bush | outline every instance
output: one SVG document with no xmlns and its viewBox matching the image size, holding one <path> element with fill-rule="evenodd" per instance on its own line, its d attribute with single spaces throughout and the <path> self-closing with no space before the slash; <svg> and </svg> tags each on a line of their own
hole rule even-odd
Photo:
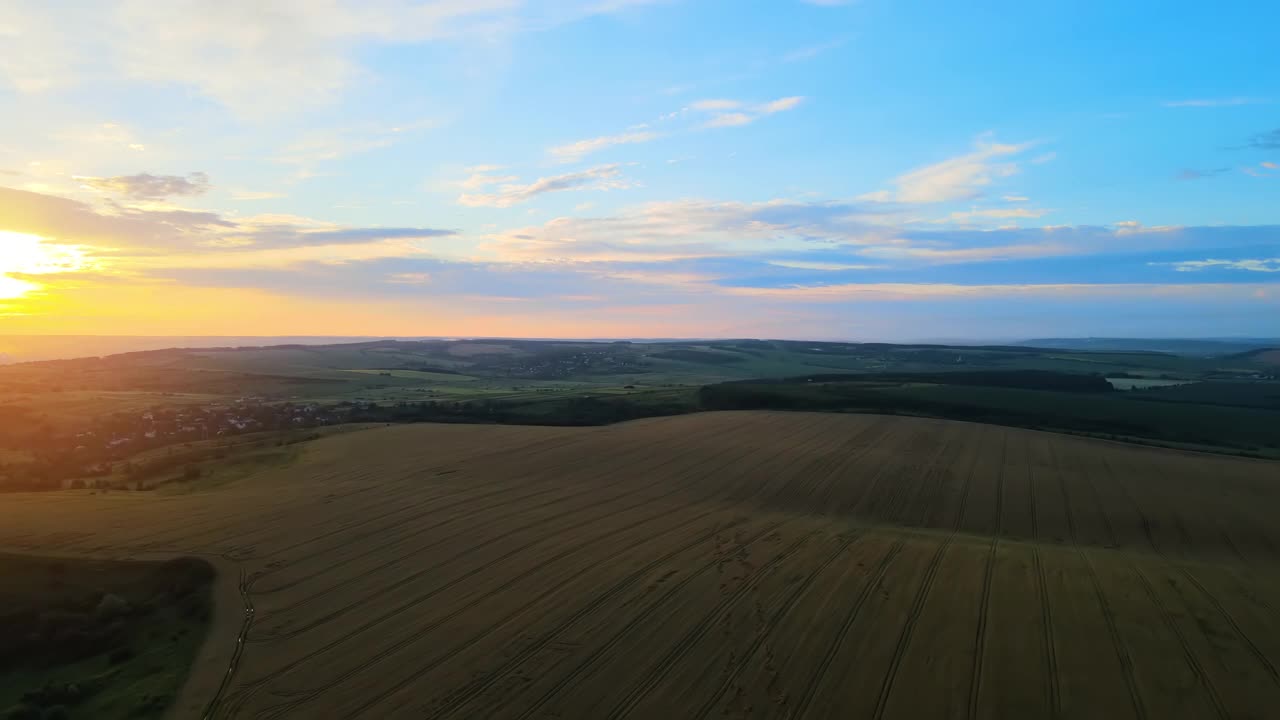
<svg viewBox="0 0 1280 720">
<path fill-rule="evenodd" d="M 12 707 L 7 710 L 4 716 L 6 720 L 41 720 L 41 712 L 36 708 L 26 704 L 20 704 Z"/>
<path fill-rule="evenodd" d="M 95 610 L 95 617 L 99 620 L 107 620 L 124 615 L 128 614 L 132 609 L 128 601 L 118 595 L 107 593 L 102 597 Z"/>
</svg>

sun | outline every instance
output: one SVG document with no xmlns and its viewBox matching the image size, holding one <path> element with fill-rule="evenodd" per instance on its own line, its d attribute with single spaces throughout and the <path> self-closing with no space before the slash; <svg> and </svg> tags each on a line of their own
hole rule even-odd
<svg viewBox="0 0 1280 720">
<path fill-rule="evenodd" d="M 0 301 L 17 299 L 25 295 L 29 292 L 37 287 L 35 284 L 0 274 Z"/>
<path fill-rule="evenodd" d="M 50 274 L 79 270 L 87 266 L 83 251 L 74 246 L 49 243 L 39 236 L 23 233 L 0 230 L 0 300 L 10 300 L 22 297 L 40 286 L 20 276 Z"/>
</svg>

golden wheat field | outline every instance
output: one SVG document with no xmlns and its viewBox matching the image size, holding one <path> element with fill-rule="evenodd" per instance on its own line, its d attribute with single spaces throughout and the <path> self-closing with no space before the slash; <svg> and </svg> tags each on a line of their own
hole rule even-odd
<svg viewBox="0 0 1280 720">
<path fill-rule="evenodd" d="M 142 557 L 150 553 L 196 553 L 219 558 L 224 592 L 209 646 L 177 711 L 181 717 L 533 719 L 916 718 L 1272 718 L 1280 715 L 1280 464 L 1160 450 L 1031 431 L 929 419 L 800 413 L 713 413 L 585 429 L 436 425 L 397 426 L 339 435 L 315 442 L 296 463 L 212 491 L 185 495 L 56 493 L 6 496 L 0 508 L 0 546 L 27 551 Z"/>
</svg>

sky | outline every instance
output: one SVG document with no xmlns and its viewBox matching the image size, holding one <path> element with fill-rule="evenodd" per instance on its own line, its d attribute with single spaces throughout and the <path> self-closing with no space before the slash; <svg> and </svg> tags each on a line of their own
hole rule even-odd
<svg viewBox="0 0 1280 720">
<path fill-rule="evenodd" d="M 0 0 L 0 334 L 620 337 L 758 337 L 855 340 L 1006 339 L 1054 336 L 1280 336 L 1280 4 L 1255 1 L 877 0 L 238 0 Z"/>
</svg>

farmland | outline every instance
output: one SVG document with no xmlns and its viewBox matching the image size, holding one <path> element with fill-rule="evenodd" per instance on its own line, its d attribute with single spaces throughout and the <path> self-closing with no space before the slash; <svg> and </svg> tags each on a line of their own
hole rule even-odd
<svg viewBox="0 0 1280 720">
<path fill-rule="evenodd" d="M 1280 528 L 1280 464 L 1181 452 L 1027 430 L 925 418 L 757 411 L 708 413 L 587 428 L 457 425 L 405 425 L 342 433 L 308 443 L 297 459 L 204 492 L 183 494 L 62 492 L 9 494 L 0 508 L 0 548 L 128 558 L 157 553 L 194 553 L 223 559 L 222 590 L 219 626 L 177 707 L 180 717 L 253 718 L 317 717 L 548 718 L 785 718 L 1262 718 L 1280 706 Z"/>
<path fill-rule="evenodd" d="M 166 448 L 174 461 L 197 443 L 237 444 L 235 436 L 320 429 L 345 424 L 430 422 L 538 425 L 593 425 L 719 409 L 786 409 L 919 415 L 1011 425 L 1264 458 L 1280 458 L 1280 379 L 1274 366 L 1260 361 L 1266 350 L 1210 355 L 1183 355 L 1146 351 L 1048 349 L 1022 346 L 959 346 L 745 340 L 628 342 L 505 340 L 390 341 L 261 347 L 174 348 L 106 356 L 0 366 L 0 492 L 92 485 L 151 489 L 132 474 L 141 456 Z M 752 387 L 763 382 L 775 399 L 754 404 L 742 394 L 764 397 Z"/>
</svg>

